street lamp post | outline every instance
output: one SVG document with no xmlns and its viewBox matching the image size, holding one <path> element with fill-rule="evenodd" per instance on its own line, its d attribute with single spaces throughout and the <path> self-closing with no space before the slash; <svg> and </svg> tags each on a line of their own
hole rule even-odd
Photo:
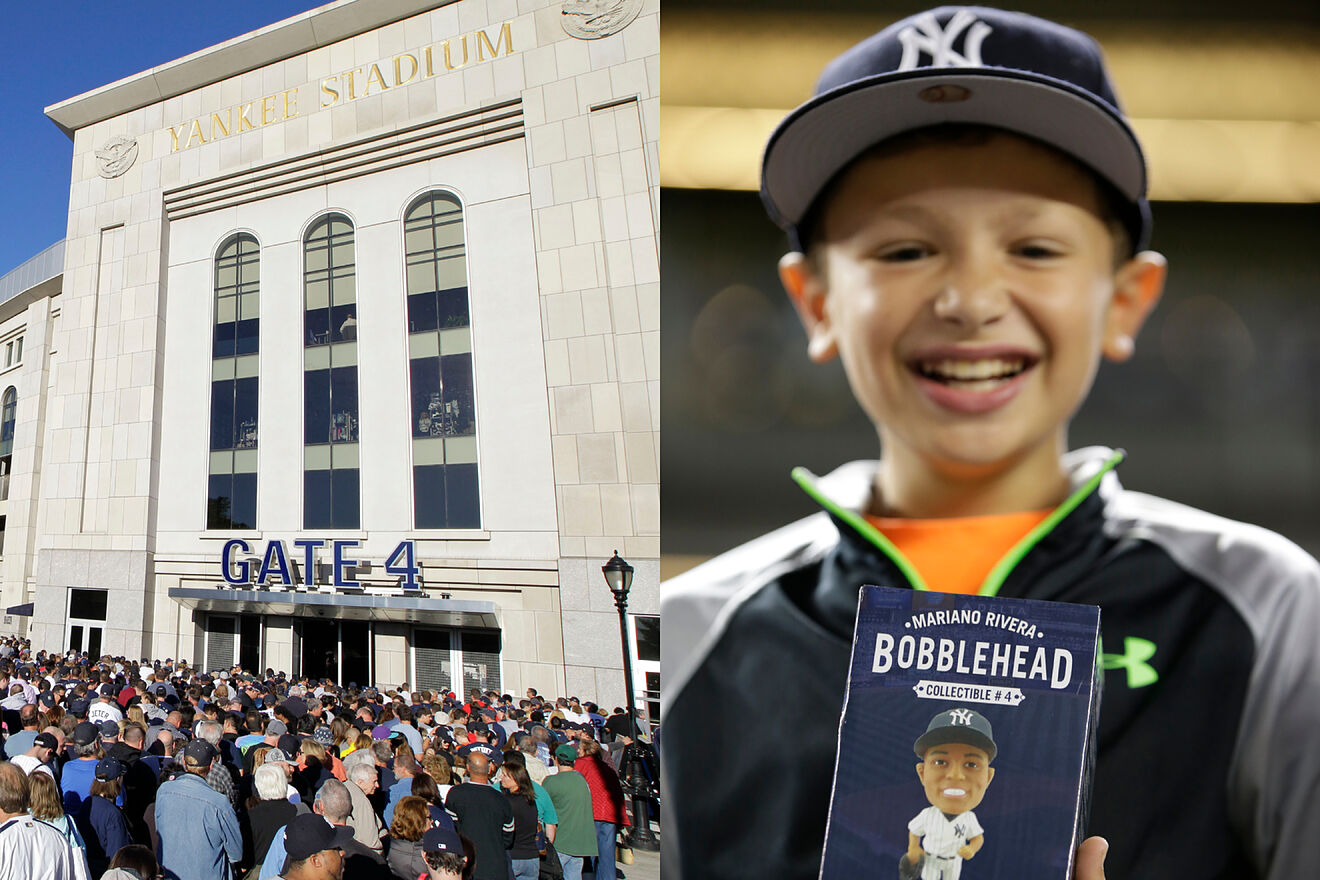
<svg viewBox="0 0 1320 880">
<path fill-rule="evenodd" d="M 601 569 L 614 598 L 619 614 L 625 681 L 625 705 L 630 724 L 632 744 L 625 749 L 626 772 L 625 777 L 625 791 L 631 796 L 633 825 L 628 840 L 634 849 L 658 851 L 660 846 L 650 827 L 650 801 L 653 795 L 653 785 L 642 758 L 637 726 L 637 716 L 634 706 L 634 687 L 626 616 L 627 600 L 635 569 L 619 556 L 616 549 L 611 559 Z"/>
</svg>

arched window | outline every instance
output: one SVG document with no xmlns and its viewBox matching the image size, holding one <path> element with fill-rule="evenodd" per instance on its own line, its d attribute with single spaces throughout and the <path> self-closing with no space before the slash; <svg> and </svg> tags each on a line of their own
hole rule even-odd
<svg viewBox="0 0 1320 880">
<path fill-rule="evenodd" d="M 480 528 L 480 512 L 471 338 L 462 206 L 455 195 L 436 190 L 421 197 L 410 206 L 405 216 L 405 240 L 415 515 L 416 528 Z"/>
<path fill-rule="evenodd" d="M 214 262 L 215 313 L 212 364 L 210 452 L 207 529 L 256 529 L 258 417 L 259 246 L 254 236 L 238 233 L 221 245 Z"/>
<path fill-rule="evenodd" d="M 305 337 L 304 362 L 304 528 L 360 528 L 360 509 L 356 295 L 354 233 L 352 222 L 343 214 L 329 214 L 317 221 L 307 233 L 304 243 Z"/>
</svg>

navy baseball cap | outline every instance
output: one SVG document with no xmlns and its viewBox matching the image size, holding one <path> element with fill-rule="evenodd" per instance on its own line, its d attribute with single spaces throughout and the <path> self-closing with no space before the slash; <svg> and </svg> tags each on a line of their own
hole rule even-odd
<svg viewBox="0 0 1320 880">
<path fill-rule="evenodd" d="M 95 768 L 95 779 L 103 781 L 112 781 L 123 776 L 125 772 L 125 768 L 122 762 L 114 757 L 106 757 L 99 760 Z"/>
<path fill-rule="evenodd" d="M 352 828 L 345 826 L 332 826 L 317 813 L 304 813 L 293 818 L 286 827 L 285 844 L 287 856 L 292 860 L 304 860 L 319 852 L 332 849 L 343 849 L 354 834 Z"/>
<path fill-rule="evenodd" d="M 1121 200 L 1119 220 L 1129 232 L 1134 254 L 1148 243 L 1151 225 L 1144 153 L 1122 110 L 1098 45 L 1088 34 L 1023 13 L 973 6 L 944 6 L 905 18 L 852 47 L 829 63 L 817 82 L 812 98 L 791 112 L 771 134 L 762 161 L 762 199 L 771 218 L 788 233 L 794 248 L 802 249 L 800 225 L 833 178 L 867 149 L 885 140 L 910 131 L 948 123 L 983 125 L 1026 136 L 1070 155 L 1111 186 Z"/>
<path fill-rule="evenodd" d="M 997 751 L 990 722 L 978 712 L 967 708 L 953 708 L 939 713 L 929 722 L 926 732 L 915 741 L 914 748 L 917 757 L 924 761 L 926 753 L 932 747 L 953 743 L 975 746 L 986 751 L 988 760 L 993 761 Z"/>
<path fill-rule="evenodd" d="M 429 853 L 446 852 L 464 854 L 461 840 L 457 832 L 453 828 L 441 826 L 428 829 L 423 836 L 422 843 L 422 850 Z"/>
</svg>

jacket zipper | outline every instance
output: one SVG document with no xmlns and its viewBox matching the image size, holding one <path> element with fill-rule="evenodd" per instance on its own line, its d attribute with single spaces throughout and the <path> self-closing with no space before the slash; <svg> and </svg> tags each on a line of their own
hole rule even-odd
<svg viewBox="0 0 1320 880">
<path fill-rule="evenodd" d="M 978 595 L 995 596 L 1020 561 L 1084 500 L 1097 489 L 1104 476 L 1115 468 L 1126 456 L 1125 450 L 1118 449 L 1110 456 L 1099 470 L 1012 547 L 993 567 L 978 590 Z M 817 504 L 850 527 L 874 546 L 893 563 L 913 590 L 930 591 L 929 587 L 914 566 L 890 540 L 870 523 L 861 513 L 842 507 L 823 494 L 816 486 L 817 477 L 805 468 L 797 467 L 792 470 L 792 478 Z"/>
</svg>

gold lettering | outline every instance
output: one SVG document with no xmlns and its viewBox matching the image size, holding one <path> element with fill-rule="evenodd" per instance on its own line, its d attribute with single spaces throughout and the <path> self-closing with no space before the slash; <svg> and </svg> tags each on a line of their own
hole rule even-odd
<svg viewBox="0 0 1320 880">
<path fill-rule="evenodd" d="M 195 138 L 201 144 L 208 143 L 204 135 L 201 127 L 200 120 L 193 120 L 188 139 L 185 145 L 185 149 L 191 147 Z"/>
<path fill-rule="evenodd" d="M 483 60 L 482 50 L 483 46 L 489 49 L 492 58 L 498 57 L 498 48 L 507 41 L 506 55 L 512 54 L 514 50 L 511 32 L 511 22 L 505 22 L 501 27 L 499 34 L 493 47 L 489 38 L 483 29 L 476 32 L 476 38 L 478 49 L 478 61 Z"/>
<path fill-rule="evenodd" d="M 350 71 L 348 74 L 348 100 L 354 100 L 357 98 L 356 91 L 356 85 L 355 76 L 362 72 L 360 68 Z"/>
<path fill-rule="evenodd" d="M 261 125 L 267 125 L 275 121 L 275 115 L 276 109 L 274 103 L 275 95 L 263 97 L 261 101 L 262 108 L 261 115 Z"/>
<path fill-rule="evenodd" d="M 447 40 L 442 43 L 442 46 L 446 68 L 452 70 L 460 68 L 468 64 L 468 55 L 467 36 L 464 35 L 460 38 L 463 52 L 463 59 L 461 63 L 456 65 L 452 62 L 450 50 L 451 41 Z"/>
<path fill-rule="evenodd" d="M 239 107 L 239 123 L 238 130 L 240 133 L 248 130 L 254 130 L 257 126 L 248 117 L 248 112 L 254 107 L 254 102 L 250 102 Z"/>
<path fill-rule="evenodd" d="M 179 124 L 176 131 L 175 127 L 171 127 L 168 129 L 170 133 L 172 141 L 172 145 L 171 152 L 176 152 L 180 150 L 179 141 L 179 137 L 186 124 Z"/>
<path fill-rule="evenodd" d="M 388 88 L 385 81 L 378 64 L 372 64 L 367 75 L 367 80 L 363 94 L 363 98 L 369 95 L 373 82 L 377 83 L 382 91 Z"/>
<path fill-rule="evenodd" d="M 426 63 L 426 77 L 433 77 L 435 74 L 433 63 L 432 46 L 427 46 L 424 51 L 424 55 Z"/>
<path fill-rule="evenodd" d="M 395 57 L 394 62 L 395 81 L 394 85 L 397 87 L 410 81 L 417 75 L 419 68 L 418 61 L 416 57 L 410 54 L 405 54 Z M 402 73 L 402 61 L 406 59 L 411 62 L 412 68 L 406 79 Z"/>
<path fill-rule="evenodd" d="M 298 115 L 297 106 L 298 89 L 292 89 L 284 92 L 284 119 L 288 119 Z"/>
<path fill-rule="evenodd" d="M 337 75 L 326 78 L 321 85 L 321 91 L 323 95 L 321 106 L 323 108 L 331 106 L 338 102 L 340 97 L 340 93 L 334 86 L 338 79 Z"/>
<path fill-rule="evenodd" d="M 232 109 L 227 109 L 224 113 L 223 119 L 219 112 L 213 113 L 211 117 L 211 137 L 213 141 L 218 137 L 229 135 L 232 118 Z M 217 128 L 221 132 L 217 136 Z"/>
</svg>

